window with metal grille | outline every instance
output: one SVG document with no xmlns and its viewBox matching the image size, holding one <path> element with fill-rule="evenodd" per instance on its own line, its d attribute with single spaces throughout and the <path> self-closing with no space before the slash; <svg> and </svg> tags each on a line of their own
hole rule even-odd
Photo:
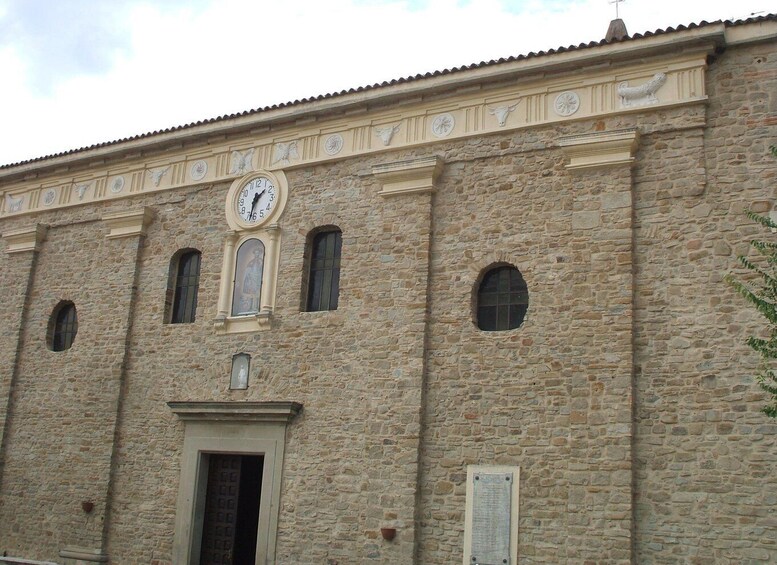
<svg viewBox="0 0 777 565">
<path fill-rule="evenodd" d="M 72 302 L 62 302 L 55 309 L 52 316 L 53 326 L 51 334 L 51 350 L 56 351 L 63 351 L 69 349 L 72 345 L 77 333 L 78 327 L 76 308 Z"/>
<path fill-rule="evenodd" d="M 170 283 L 174 284 L 172 310 L 170 320 L 171 324 L 188 323 L 193 323 L 196 317 L 196 313 L 201 257 L 200 252 L 195 250 L 181 254 L 175 266 L 175 275 Z"/>
<path fill-rule="evenodd" d="M 486 331 L 500 331 L 513 329 L 518 327 L 522 324 L 528 308 L 528 288 L 519 270 L 511 266 L 499 266 L 488 271 L 484 276 L 479 286 L 477 297 L 477 324 L 480 329 Z"/>
<path fill-rule="evenodd" d="M 338 306 L 340 269 L 342 241 L 342 232 L 337 228 L 318 232 L 313 237 L 310 250 L 309 263 L 306 307 L 306 311 L 315 311 L 336 310 Z"/>
</svg>

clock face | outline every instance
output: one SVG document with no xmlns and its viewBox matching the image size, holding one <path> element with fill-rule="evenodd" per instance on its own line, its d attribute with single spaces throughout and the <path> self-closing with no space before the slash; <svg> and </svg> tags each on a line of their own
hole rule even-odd
<svg viewBox="0 0 777 565">
<path fill-rule="evenodd" d="M 236 211 L 238 215 L 244 222 L 253 224 L 260 223 L 269 217 L 277 202 L 277 193 L 276 188 L 271 179 L 264 176 L 259 176 L 247 182 L 239 191 L 236 202 Z"/>
</svg>

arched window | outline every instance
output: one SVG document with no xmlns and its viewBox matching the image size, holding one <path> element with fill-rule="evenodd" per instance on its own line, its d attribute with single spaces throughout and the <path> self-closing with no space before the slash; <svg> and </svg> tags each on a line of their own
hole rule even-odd
<svg viewBox="0 0 777 565">
<path fill-rule="evenodd" d="M 518 327 L 522 324 L 528 308 L 528 288 L 519 270 L 512 266 L 506 265 L 493 268 L 486 272 L 481 281 L 478 289 L 476 311 L 478 328 L 485 331 L 500 331 L 513 329 Z"/>
<path fill-rule="evenodd" d="M 312 240 L 310 244 L 307 282 L 306 311 L 315 311 L 336 310 L 338 306 L 340 269 L 342 242 L 342 232 L 337 228 L 331 228 L 314 233 Z"/>
<path fill-rule="evenodd" d="M 168 293 L 172 292 L 172 309 L 169 322 L 173 324 L 186 323 L 191 323 L 195 322 L 200 271 L 201 255 L 199 251 L 193 250 L 180 253 L 177 261 L 173 259 L 171 263 L 170 281 L 168 287 Z"/>
<path fill-rule="evenodd" d="M 52 314 L 50 322 L 50 349 L 53 351 L 63 351 L 69 349 L 72 345 L 77 333 L 78 328 L 77 315 L 75 306 L 72 302 L 66 301 L 57 305 Z"/>
<path fill-rule="evenodd" d="M 235 272 L 235 277 L 233 285 L 232 316 L 239 316 L 259 313 L 261 309 L 261 294 L 263 279 L 265 247 L 260 239 L 248 239 L 240 245 L 236 255 Z"/>
</svg>

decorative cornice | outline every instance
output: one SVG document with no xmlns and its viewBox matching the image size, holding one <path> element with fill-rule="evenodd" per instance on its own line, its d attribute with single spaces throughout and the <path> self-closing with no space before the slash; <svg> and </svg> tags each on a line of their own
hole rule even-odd
<svg viewBox="0 0 777 565">
<path fill-rule="evenodd" d="M 372 173 L 382 184 L 381 196 L 389 196 L 415 193 L 430 192 L 434 190 L 434 182 L 441 172 L 443 167 L 443 161 L 440 156 L 430 157 L 378 165 L 372 168 Z"/>
<path fill-rule="evenodd" d="M 41 243 L 45 240 L 45 236 L 47 231 L 47 226 L 41 224 L 37 224 L 33 227 L 23 228 L 3 233 L 1 237 L 7 241 L 7 245 L 6 252 L 10 254 L 31 251 L 38 251 Z"/>
<path fill-rule="evenodd" d="M 171 410 L 181 419 L 187 421 L 239 421 L 262 422 L 279 422 L 286 423 L 292 420 L 304 408 L 301 403 L 289 401 L 220 402 L 200 401 L 172 401 L 167 403 Z"/>
<path fill-rule="evenodd" d="M 568 159 L 566 168 L 571 171 L 600 168 L 621 165 L 630 165 L 635 161 L 634 154 L 637 148 L 638 132 L 635 128 L 605 132 L 600 132 L 564 137 L 559 139 L 558 146 L 562 148 Z"/>
<path fill-rule="evenodd" d="M 47 159 L 24 176 L 0 170 L 0 218 L 45 212 L 60 208 L 121 199 L 203 183 L 229 182 L 252 170 L 280 171 L 393 150 L 417 149 L 432 144 L 571 121 L 598 119 L 607 116 L 648 110 L 630 102 L 625 105 L 618 89 L 631 96 L 630 84 L 640 88 L 659 74 L 663 79 L 649 84 L 649 111 L 706 101 L 705 80 L 706 57 L 710 44 L 700 39 L 712 37 L 702 34 L 693 42 L 682 44 L 688 49 L 647 55 L 643 50 L 608 51 L 621 54 L 604 65 L 587 68 L 565 68 L 565 72 L 553 73 L 533 67 L 533 73 L 515 70 L 509 82 L 501 73 L 476 69 L 456 74 L 458 83 L 448 81 L 445 96 L 437 97 L 438 88 L 430 87 L 417 91 L 422 94 L 411 98 L 398 94 L 373 107 L 365 105 L 372 95 L 354 99 L 345 97 L 332 107 L 313 101 L 280 121 L 262 113 L 252 118 L 255 126 L 247 129 L 242 118 L 218 126 L 219 136 L 203 138 L 198 128 L 177 132 L 178 144 L 156 152 L 136 151 L 131 141 L 111 160 L 86 160 L 83 155 L 54 170 Z M 406 92 L 402 84 L 385 91 Z M 633 60 L 626 56 L 641 54 Z"/>
<path fill-rule="evenodd" d="M 106 214 L 101 218 L 108 226 L 110 230 L 105 238 L 113 239 L 136 236 L 145 236 L 147 226 L 153 217 L 153 213 L 151 209 L 147 207 L 143 207 L 142 209 L 125 212 L 124 211 L 115 213 Z"/>
<path fill-rule="evenodd" d="M 45 170 L 49 172 L 71 166 L 82 166 L 99 160 L 105 162 L 128 155 L 151 155 L 193 142 L 211 146 L 214 139 L 269 129 L 276 124 L 289 124 L 299 120 L 316 121 L 323 115 L 346 114 L 355 108 L 364 109 L 456 90 L 462 87 L 471 89 L 487 83 L 513 83 L 535 76 L 557 77 L 569 84 L 569 77 L 561 78 L 561 74 L 569 71 L 578 74 L 588 66 L 601 67 L 632 61 L 645 61 L 652 58 L 696 51 L 711 53 L 728 42 L 729 34 L 734 33 L 738 42 L 762 40 L 772 37 L 774 22 L 728 28 L 721 22 L 670 33 L 664 33 L 617 42 L 516 57 L 512 60 L 486 63 L 448 73 L 444 72 L 362 89 L 249 112 L 143 136 L 93 147 L 86 150 L 34 160 L 0 168 L 0 178 L 17 178 Z"/>
</svg>

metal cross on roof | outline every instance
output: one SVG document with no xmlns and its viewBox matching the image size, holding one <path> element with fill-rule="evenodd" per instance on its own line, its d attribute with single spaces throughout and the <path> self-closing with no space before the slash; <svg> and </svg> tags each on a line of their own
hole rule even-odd
<svg viewBox="0 0 777 565">
<path fill-rule="evenodd" d="M 615 4 L 616 12 L 616 19 L 619 19 L 619 4 L 623 2 L 625 2 L 625 0 L 610 0 L 609 3 L 611 4 Z"/>
</svg>

